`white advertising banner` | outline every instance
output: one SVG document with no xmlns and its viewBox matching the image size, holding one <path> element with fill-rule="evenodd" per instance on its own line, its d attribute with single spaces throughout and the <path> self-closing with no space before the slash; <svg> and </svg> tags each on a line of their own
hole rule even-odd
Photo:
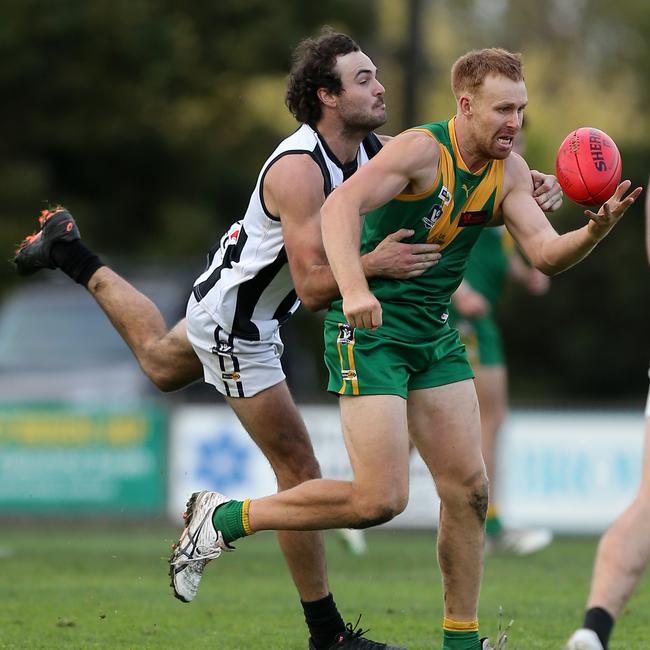
<svg viewBox="0 0 650 650">
<path fill-rule="evenodd" d="M 634 496 L 640 476 L 644 428 L 643 413 L 594 413 L 517 411 L 511 415 L 501 437 L 498 493 L 504 519 L 508 525 L 544 525 L 559 532 L 592 533 L 603 531 Z M 169 514 L 177 520 L 191 492 L 202 489 L 213 489 L 237 498 L 261 496 L 276 491 L 275 480 L 268 463 L 227 406 L 183 406 L 176 410 L 171 420 L 169 455 L 170 461 Z M 351 470 L 342 438 L 337 407 L 300 407 L 324 474 L 328 478 L 351 478 Z M 407 510 L 386 526 L 428 528 L 437 524 L 439 504 L 428 469 L 415 454 L 411 461 L 410 499 Z"/>
<path fill-rule="evenodd" d="M 547 526 L 559 532 L 599 533 L 609 526 L 635 496 L 640 479 L 643 455 L 644 425 L 643 411 L 637 412 L 514 412 L 504 428 L 500 452 L 500 469 L 501 483 L 497 488 L 506 521 L 517 525 L 538 524 Z"/>
</svg>

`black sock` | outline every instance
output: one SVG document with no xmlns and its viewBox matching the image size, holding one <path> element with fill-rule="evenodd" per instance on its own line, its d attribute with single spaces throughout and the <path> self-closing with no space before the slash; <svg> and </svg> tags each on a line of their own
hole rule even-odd
<svg viewBox="0 0 650 650">
<path fill-rule="evenodd" d="M 594 631 L 597 635 L 604 649 L 607 650 L 609 638 L 614 624 L 614 619 L 605 609 L 598 607 L 593 607 L 586 611 L 584 616 L 583 627 Z"/>
<path fill-rule="evenodd" d="M 326 648 L 334 642 L 336 635 L 342 633 L 345 629 L 345 625 L 336 605 L 331 593 L 324 598 L 316 601 L 307 602 L 301 601 L 305 616 L 306 622 L 309 628 L 311 638 L 313 643 L 318 650 Z"/>
<path fill-rule="evenodd" d="M 56 266 L 79 284 L 86 286 L 91 277 L 97 269 L 104 265 L 98 256 L 87 248 L 81 240 L 76 240 L 72 242 L 57 242 L 53 244 L 51 251 L 51 256 Z"/>
</svg>

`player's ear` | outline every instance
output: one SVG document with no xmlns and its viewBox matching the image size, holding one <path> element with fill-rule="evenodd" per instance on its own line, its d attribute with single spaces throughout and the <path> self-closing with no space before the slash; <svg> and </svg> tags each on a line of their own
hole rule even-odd
<svg viewBox="0 0 650 650">
<path fill-rule="evenodd" d="M 471 95 L 467 94 L 463 94 L 458 98 L 458 103 L 461 113 L 466 117 L 472 116 L 473 100 Z"/>
<path fill-rule="evenodd" d="M 326 106 L 332 108 L 336 107 L 337 100 L 337 96 L 330 91 L 325 88 L 319 88 L 317 91 L 317 95 L 320 102 Z"/>
</svg>

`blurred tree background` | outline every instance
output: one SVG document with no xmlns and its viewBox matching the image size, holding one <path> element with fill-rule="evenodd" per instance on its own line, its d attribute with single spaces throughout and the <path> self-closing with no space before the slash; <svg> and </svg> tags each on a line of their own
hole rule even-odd
<svg viewBox="0 0 650 650">
<path fill-rule="evenodd" d="M 34 226 L 37 212 L 49 204 L 63 203 L 78 217 L 85 239 L 105 257 L 193 265 L 199 273 L 205 253 L 224 228 L 243 214 L 260 165 L 280 139 L 296 127 L 284 104 L 284 89 L 292 48 L 326 23 L 355 37 L 378 65 L 391 114 L 385 133 L 451 115 L 455 109 L 449 86 L 449 67 L 467 49 L 496 45 L 523 52 L 529 96 L 528 159 L 532 167 L 551 172 L 558 144 L 574 128 L 587 125 L 603 129 L 617 141 L 624 159 L 624 176 L 645 187 L 650 169 L 650 115 L 643 109 L 650 98 L 650 1 L 642 0 L 426 0 L 323 0 L 319 2 L 247 0 L 5 0 L 0 11 L 0 68 L 2 137 L 0 163 L 1 245 L 8 259 L 15 244 Z M 553 280 L 551 292 L 543 298 L 529 298 L 513 288 L 500 311 L 509 357 L 514 402 L 525 403 L 641 404 L 647 385 L 649 301 L 642 204 L 638 204 L 589 260 Z M 296 359 L 297 395 L 310 400 L 320 395 L 319 320 L 304 313 L 286 328 L 286 336 L 297 341 L 299 352 L 287 350 L 288 363 Z M 581 209 L 569 204 L 551 218 L 559 232 L 584 223 Z M 0 267 L 0 294 L 18 283 L 10 263 Z M 319 375 L 318 381 L 306 381 L 307 374 Z"/>
</svg>

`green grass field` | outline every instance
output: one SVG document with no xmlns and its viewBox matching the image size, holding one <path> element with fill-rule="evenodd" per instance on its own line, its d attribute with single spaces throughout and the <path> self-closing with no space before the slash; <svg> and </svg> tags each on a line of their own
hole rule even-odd
<svg viewBox="0 0 650 650">
<path fill-rule="evenodd" d="M 170 527 L 153 527 L 147 530 L 124 527 L 16 527 L 3 524 L 0 542 L 0 648 L 23 649 L 161 649 L 278 650 L 307 649 L 307 636 L 299 604 L 272 534 L 264 533 L 240 542 L 238 551 L 209 564 L 196 602 L 184 605 L 172 597 L 168 582 L 166 557 L 177 531 Z M 362 626 L 371 628 L 370 639 L 398 642 L 411 650 L 440 649 L 441 591 L 432 533 L 381 530 L 368 533 L 370 552 L 359 559 L 348 555 L 331 532 L 327 538 L 331 588 L 346 620 L 355 620 L 362 613 Z M 581 617 L 596 546 L 596 539 L 558 539 L 550 548 L 530 558 L 487 557 L 481 602 L 481 632 L 494 638 L 501 606 L 506 619 L 515 619 L 508 647 L 517 650 L 560 648 Z M 611 650 L 648 648 L 648 612 L 650 608 L 650 582 L 644 580 L 615 630 Z"/>
</svg>

